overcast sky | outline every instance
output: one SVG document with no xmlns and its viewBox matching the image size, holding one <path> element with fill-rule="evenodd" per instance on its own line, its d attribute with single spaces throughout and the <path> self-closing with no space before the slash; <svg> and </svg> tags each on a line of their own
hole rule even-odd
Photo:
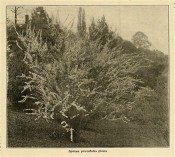
<svg viewBox="0 0 175 157">
<path fill-rule="evenodd" d="M 166 54 L 168 54 L 168 6 L 82 6 L 85 10 L 87 27 L 90 23 L 93 17 L 97 20 L 101 18 L 104 14 L 105 15 L 108 25 L 119 34 L 122 38 L 127 40 L 131 40 L 132 36 L 138 31 L 142 31 L 144 33 L 148 36 L 149 40 L 152 44 L 154 49 L 158 49 Z M 61 22 L 65 21 L 66 18 L 69 14 L 69 16 L 65 25 L 72 20 L 74 20 L 74 24 L 73 28 L 75 31 L 77 24 L 77 19 L 79 6 L 46 6 L 43 8 L 45 8 L 49 15 L 53 15 L 55 17 L 59 15 L 60 20 Z M 30 13 L 33 8 L 31 7 L 24 7 L 23 14 L 19 15 L 19 20 L 24 20 L 24 14 L 30 14 Z M 13 21 L 13 14 L 7 8 L 7 17 L 10 17 Z"/>
</svg>

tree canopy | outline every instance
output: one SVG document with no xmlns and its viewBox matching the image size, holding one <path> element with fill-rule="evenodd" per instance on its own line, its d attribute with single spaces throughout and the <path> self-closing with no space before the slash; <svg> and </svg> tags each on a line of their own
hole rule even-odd
<svg viewBox="0 0 175 157">
<path fill-rule="evenodd" d="M 78 16 L 77 30 L 80 37 L 84 37 L 86 34 L 86 23 L 85 14 L 85 10 L 84 9 L 80 7 L 79 9 Z"/>
<path fill-rule="evenodd" d="M 134 45 L 138 48 L 140 48 L 149 49 L 151 45 L 151 44 L 148 39 L 147 35 L 146 35 L 142 32 L 138 32 L 134 34 L 132 38 L 132 41 Z"/>
</svg>

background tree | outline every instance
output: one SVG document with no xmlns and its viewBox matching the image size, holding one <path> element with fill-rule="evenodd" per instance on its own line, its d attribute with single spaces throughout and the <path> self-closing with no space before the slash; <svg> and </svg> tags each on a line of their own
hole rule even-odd
<svg viewBox="0 0 175 157">
<path fill-rule="evenodd" d="M 77 29 L 79 36 L 84 37 L 86 34 L 86 25 L 85 14 L 85 10 L 84 9 L 80 7 L 79 10 L 78 14 L 78 18 Z"/>
<path fill-rule="evenodd" d="M 89 29 L 89 39 L 92 40 L 96 41 L 97 39 L 99 40 L 99 44 L 104 45 L 111 40 L 115 39 L 114 38 L 114 32 L 110 30 L 107 23 L 104 14 L 101 19 L 97 21 L 97 22 L 96 24 L 93 18 L 90 26 Z"/>
<path fill-rule="evenodd" d="M 56 58 L 57 56 L 57 58 L 63 53 L 62 51 L 64 48 L 63 38 L 61 38 L 62 36 L 63 31 L 59 23 L 54 24 L 54 18 L 53 16 L 50 18 L 47 13 L 44 9 L 43 7 L 38 7 L 33 11 L 31 19 L 31 26 L 35 31 L 36 32 L 41 31 L 42 35 L 42 38 L 44 42 L 47 42 L 47 45 L 49 48 L 50 53 L 53 53 Z M 52 60 L 48 54 L 48 60 L 50 59 Z M 60 47 L 58 46 L 63 45 Z M 57 40 L 58 39 L 60 40 Z"/>
<path fill-rule="evenodd" d="M 21 14 L 21 9 L 23 9 L 23 7 L 15 6 L 13 6 L 15 7 L 10 10 L 14 13 L 15 19 L 15 26 L 17 26 L 18 19 L 18 15 Z"/>
<path fill-rule="evenodd" d="M 45 11 L 43 7 L 36 7 L 38 8 L 34 9 L 31 17 L 31 25 L 32 29 L 34 28 L 36 32 L 40 30 L 42 31 L 42 37 L 45 42 L 47 41 L 49 42 L 53 42 L 50 36 L 51 32 L 49 26 L 49 25 L 51 21 L 51 20 L 48 15 L 46 11 Z"/>
<path fill-rule="evenodd" d="M 96 40 L 95 36 L 96 30 L 96 26 L 97 28 L 94 17 L 91 22 L 91 25 L 89 27 L 89 36 L 90 40 Z"/>
<path fill-rule="evenodd" d="M 85 14 L 85 10 L 83 8 L 82 17 L 82 33 L 85 34 L 86 34 L 86 23 Z"/>
<path fill-rule="evenodd" d="M 148 39 L 147 35 L 146 35 L 142 32 L 138 32 L 134 34 L 132 38 L 132 40 L 133 44 L 137 47 L 135 48 L 140 48 L 149 49 L 151 45 L 151 44 Z"/>
<path fill-rule="evenodd" d="M 34 9 L 31 17 L 31 25 L 33 28 L 34 26 L 37 31 L 40 29 L 47 29 L 48 27 L 48 23 L 49 25 L 50 20 L 47 13 L 44 9 L 43 7 L 36 7 L 38 8 Z"/>
</svg>

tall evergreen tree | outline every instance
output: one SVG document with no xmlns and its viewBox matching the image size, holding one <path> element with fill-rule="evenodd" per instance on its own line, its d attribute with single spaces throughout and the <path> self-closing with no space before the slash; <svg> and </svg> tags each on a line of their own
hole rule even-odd
<svg viewBox="0 0 175 157">
<path fill-rule="evenodd" d="M 85 14 L 85 10 L 83 8 L 82 15 L 82 33 L 84 33 L 85 35 L 86 31 L 86 27 Z"/>
<path fill-rule="evenodd" d="M 86 27 L 85 14 L 85 10 L 84 9 L 80 7 L 79 9 L 78 18 L 77 30 L 80 37 L 84 37 L 86 33 Z"/>
<path fill-rule="evenodd" d="M 46 11 L 45 11 L 43 7 L 38 7 L 33 11 L 31 19 L 31 25 L 33 29 L 34 27 L 35 32 L 38 32 L 40 29 L 42 33 L 42 38 L 44 42 L 47 42 L 47 44 L 49 47 L 54 45 L 57 44 L 56 37 L 57 35 L 58 37 L 60 32 L 61 34 L 62 30 L 60 26 L 60 24 L 56 23 L 58 24 L 53 24 L 54 20 L 54 16 L 52 14 L 51 19 L 49 16 Z M 56 32 L 58 33 L 55 33 Z"/>
<path fill-rule="evenodd" d="M 78 14 L 78 18 L 77 29 L 78 33 L 81 32 L 81 20 L 82 8 L 80 6 Z"/>
<path fill-rule="evenodd" d="M 49 22 L 48 14 L 46 12 L 43 7 L 37 7 L 33 12 L 32 14 L 31 23 L 33 27 L 35 27 L 36 30 L 41 29 L 47 29 Z"/>
<path fill-rule="evenodd" d="M 97 25 L 94 20 L 93 18 L 90 28 L 89 26 L 89 32 L 90 40 L 96 40 L 98 39 L 101 45 L 105 45 L 108 41 L 113 39 L 114 32 L 112 32 L 109 28 L 104 15 L 103 15 L 101 19 L 97 21 Z"/>
<path fill-rule="evenodd" d="M 43 31 L 42 32 L 42 37 L 44 41 L 51 41 L 50 37 L 49 39 L 50 33 L 51 33 L 49 28 L 49 24 L 51 21 L 51 20 L 48 15 L 46 11 L 45 11 L 43 7 L 38 7 L 33 11 L 31 19 L 31 24 L 32 28 L 34 28 L 36 32 L 39 30 Z"/>
<path fill-rule="evenodd" d="M 89 28 L 89 36 L 91 40 L 95 40 L 96 24 L 94 18 L 93 18 L 91 22 L 91 24 Z"/>
</svg>

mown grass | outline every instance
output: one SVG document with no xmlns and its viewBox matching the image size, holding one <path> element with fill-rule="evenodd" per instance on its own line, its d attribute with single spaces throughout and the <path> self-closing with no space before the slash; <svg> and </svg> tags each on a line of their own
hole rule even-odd
<svg viewBox="0 0 175 157">
<path fill-rule="evenodd" d="M 79 142 L 73 143 L 65 138 L 59 137 L 53 139 L 48 135 L 54 131 L 60 133 L 61 127 L 59 123 L 55 121 L 50 123 L 48 123 L 44 120 L 35 121 L 33 116 L 24 114 L 24 113 L 12 110 L 13 109 L 8 109 L 8 132 L 7 136 L 8 140 L 7 146 L 10 147 L 161 147 L 168 146 L 168 142 L 165 139 L 163 134 L 159 128 L 155 125 L 140 125 L 132 123 L 125 123 L 121 121 L 114 121 L 116 122 L 108 121 L 95 121 L 89 124 L 87 128 L 81 131 L 80 137 L 81 137 Z"/>
</svg>

